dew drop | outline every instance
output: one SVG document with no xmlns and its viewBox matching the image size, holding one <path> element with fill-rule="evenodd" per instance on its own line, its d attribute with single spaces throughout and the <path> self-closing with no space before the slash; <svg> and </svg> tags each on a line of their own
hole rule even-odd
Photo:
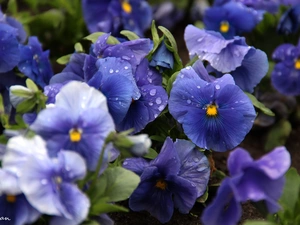
<svg viewBox="0 0 300 225">
<path fill-rule="evenodd" d="M 156 94 L 156 89 L 151 89 L 150 91 L 150 95 L 153 96 Z"/>
<path fill-rule="evenodd" d="M 218 91 L 220 89 L 220 85 L 216 84 L 218 85 L 215 85 L 215 87 Z"/>
<path fill-rule="evenodd" d="M 158 114 L 154 114 L 154 118 L 157 118 Z"/>
<path fill-rule="evenodd" d="M 154 101 L 158 104 L 161 104 L 162 102 L 161 98 L 159 97 Z"/>
<path fill-rule="evenodd" d="M 194 159 L 193 157 L 194 162 L 199 162 L 199 158 L 195 157 Z"/>
<path fill-rule="evenodd" d="M 166 107 L 164 105 L 160 105 L 158 108 L 159 111 L 164 111 L 162 110 Z"/>
<path fill-rule="evenodd" d="M 125 60 L 129 60 L 131 59 L 127 56 L 122 56 L 121 58 Z"/>
<path fill-rule="evenodd" d="M 201 42 L 203 39 L 203 37 L 199 37 L 201 38 L 197 39 L 198 42 Z"/>
<path fill-rule="evenodd" d="M 191 66 L 186 67 L 187 70 L 190 70 L 191 68 Z"/>
<path fill-rule="evenodd" d="M 114 71 L 115 70 L 111 69 L 110 68 L 109 73 L 113 73 Z"/>
<path fill-rule="evenodd" d="M 124 163 L 123 161 L 123 165 L 127 165 L 129 163 L 125 161 Z"/>
<path fill-rule="evenodd" d="M 120 71 L 118 70 L 114 71 L 117 73 Z"/>
<path fill-rule="evenodd" d="M 125 66 L 124 69 L 127 70 L 128 68 L 128 66 Z"/>
<path fill-rule="evenodd" d="M 187 104 L 191 104 L 191 100 L 189 98 L 187 101 Z"/>
<path fill-rule="evenodd" d="M 201 88 L 198 84 L 197 88 L 200 89 Z"/>
<path fill-rule="evenodd" d="M 148 102 L 149 106 L 153 106 L 153 102 L 149 102 L 149 104 Z"/>
</svg>

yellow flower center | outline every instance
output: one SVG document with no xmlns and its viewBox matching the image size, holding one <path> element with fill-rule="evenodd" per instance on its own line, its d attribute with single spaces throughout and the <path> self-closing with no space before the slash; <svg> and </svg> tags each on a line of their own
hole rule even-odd
<svg viewBox="0 0 300 225">
<path fill-rule="evenodd" d="M 70 140 L 73 142 L 78 142 L 82 139 L 81 138 L 82 131 L 83 130 L 74 128 L 70 130 L 69 133 Z"/>
<path fill-rule="evenodd" d="M 299 71 L 300 67 L 300 59 L 298 59 L 296 60 L 294 65 L 295 69 L 298 69 Z"/>
<path fill-rule="evenodd" d="M 167 186 L 167 183 L 162 179 L 158 179 L 160 180 L 157 180 L 155 187 L 159 188 L 160 189 L 165 190 Z"/>
<path fill-rule="evenodd" d="M 14 203 L 16 201 L 16 197 L 12 195 L 6 195 L 6 200 L 11 203 Z"/>
<path fill-rule="evenodd" d="M 123 1 L 122 4 L 122 8 L 124 11 L 125 12 L 129 14 L 132 12 L 132 8 L 128 1 Z"/>
<path fill-rule="evenodd" d="M 225 33 L 227 33 L 229 30 L 230 26 L 228 22 L 226 21 L 222 21 L 220 24 L 220 29 L 219 27 L 220 31 L 220 32 Z"/>
<path fill-rule="evenodd" d="M 206 115 L 212 117 L 217 116 L 218 113 L 217 106 L 213 104 L 211 105 L 209 105 L 206 109 Z"/>
</svg>

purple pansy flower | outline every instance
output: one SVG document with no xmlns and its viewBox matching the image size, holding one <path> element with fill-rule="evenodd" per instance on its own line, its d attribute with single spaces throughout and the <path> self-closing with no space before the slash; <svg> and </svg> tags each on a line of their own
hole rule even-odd
<svg viewBox="0 0 300 225">
<path fill-rule="evenodd" d="M 212 30 L 220 32 L 226 39 L 230 39 L 239 34 L 252 31 L 255 27 L 263 18 L 262 13 L 258 13 L 257 11 L 253 9 L 248 7 L 241 3 L 233 1 L 230 1 L 220 6 L 214 6 L 209 8 L 205 10 L 205 15 L 204 13 L 203 21 L 207 30 Z"/>
<path fill-rule="evenodd" d="M 195 148 L 196 146 L 190 142 L 185 140 L 176 140 L 175 144 L 168 136 L 157 158 L 151 161 L 150 162 L 142 158 L 136 158 L 126 159 L 123 164 L 124 167 L 136 173 L 141 176 L 141 182 L 137 188 L 130 197 L 129 202 L 129 206 L 132 210 L 137 211 L 147 210 L 150 214 L 158 219 L 162 223 L 168 222 L 172 216 L 174 208 L 178 208 L 181 213 L 188 213 L 193 206 L 197 198 L 205 192 L 210 173 L 208 160 L 200 151 Z"/>
<path fill-rule="evenodd" d="M 32 223 L 36 221 L 41 214 L 29 203 L 19 187 L 19 182 L 17 177 L 11 172 L 4 169 L 0 169 L 0 177 L 1 181 L 0 188 L 0 206 L 1 218 L 7 218 L 7 220 L 1 220 L 1 224 L 14 225 L 20 225 Z"/>
<path fill-rule="evenodd" d="M 22 24 L 18 21 L 12 17 L 8 16 L 2 12 L 1 7 L 0 8 L 0 23 L 8 24 L 9 25 L 17 30 L 17 38 L 20 43 L 24 43 L 27 37 L 27 35 L 24 29 Z"/>
<path fill-rule="evenodd" d="M 105 139 L 110 132 L 114 130 L 114 124 L 110 114 L 108 112 L 107 104 L 105 96 L 100 92 L 84 83 L 76 81 L 72 81 L 65 85 L 60 91 L 56 98 L 55 106 L 45 109 L 39 113 L 36 119 L 30 128 L 40 135 L 46 140 L 51 156 L 56 156 L 58 152 L 62 149 L 74 150 L 84 157 L 90 170 L 95 170 L 101 151 Z"/>
<path fill-rule="evenodd" d="M 19 44 L 17 37 L 17 29 L 16 29 L 9 25 L 4 23 L 0 23 L 0 37 L 1 35 L 0 44 L 0 50 L 1 48 L 0 57 L 0 73 L 4 73 L 9 71 L 13 69 L 18 63 L 20 59 L 20 55 Z"/>
<path fill-rule="evenodd" d="M 281 93 L 287 95 L 300 95 L 300 43 L 296 46 L 289 44 L 282 44 L 276 48 L 272 55 L 273 60 L 277 62 L 274 67 L 271 76 L 272 85 Z"/>
<path fill-rule="evenodd" d="M 221 152 L 230 150 L 239 145 L 252 127 L 256 114 L 253 106 L 250 100 L 247 96 L 234 82 L 233 78 L 228 74 L 211 82 L 204 81 L 202 77 L 209 77 L 201 61 L 197 61 L 193 67 L 188 67 L 180 71 L 174 83 L 170 93 L 169 106 L 169 110 L 172 115 L 178 122 L 182 124 L 185 134 L 197 145 L 202 148 L 209 149 Z"/>
<path fill-rule="evenodd" d="M 241 148 L 238 148 L 230 153 L 227 163 L 231 178 L 230 177 L 223 180 L 219 189 L 216 197 L 210 205 L 203 212 L 201 220 L 206 225 L 217 225 L 221 224 L 234 225 L 239 221 L 242 211 L 240 204 L 249 200 L 256 202 L 259 201 L 264 201 L 268 212 L 273 213 L 277 212 L 280 208 L 277 202 L 281 196 L 285 181 L 284 175 L 290 166 L 291 161 L 289 153 L 285 147 L 277 147 L 271 152 L 257 160 L 253 160 L 247 151 Z"/>
<path fill-rule="evenodd" d="M 135 32 L 138 36 L 143 36 L 144 31 L 150 26 L 152 18 L 152 11 L 150 5 L 144 0 L 106 0 L 102 1 L 94 0 L 83 0 L 82 5 L 84 18 L 88 28 L 91 33 L 99 31 L 106 32 L 106 33 L 111 32 L 115 35 L 119 34 L 122 29 L 129 30 Z"/>
<path fill-rule="evenodd" d="M 45 85 L 49 84 L 50 79 L 53 75 L 53 73 L 51 65 L 49 59 L 49 50 L 44 52 L 43 51 L 41 45 L 36 36 L 31 36 L 33 37 L 29 37 L 28 44 L 29 45 L 24 46 L 20 46 L 20 62 L 18 63 L 18 67 L 19 69 L 23 74 L 31 79 L 43 88 L 44 88 Z"/>
<path fill-rule="evenodd" d="M 251 93 L 256 85 L 257 85 L 266 74 L 268 70 L 268 60 L 266 54 L 262 51 L 249 46 L 245 42 L 245 38 L 236 36 L 234 39 L 225 40 L 221 34 L 213 31 L 207 31 L 199 29 L 192 25 L 188 25 L 185 30 L 184 38 L 191 58 L 197 55 L 199 59 L 208 61 L 211 67 L 216 70 L 218 76 L 218 72 L 225 73 L 230 73 L 233 77 L 237 85 L 243 90 Z"/>
</svg>

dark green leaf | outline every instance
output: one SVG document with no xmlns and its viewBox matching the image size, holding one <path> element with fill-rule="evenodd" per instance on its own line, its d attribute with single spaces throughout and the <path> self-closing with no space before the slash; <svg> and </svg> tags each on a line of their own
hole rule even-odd
<svg viewBox="0 0 300 225">
<path fill-rule="evenodd" d="M 7 8 L 7 12 L 10 14 L 15 16 L 16 15 L 17 15 L 18 10 L 17 1 L 15 0 L 9 0 L 8 3 Z"/>
<path fill-rule="evenodd" d="M 276 223 L 265 221 L 247 221 L 242 225 L 276 225 Z"/>
<path fill-rule="evenodd" d="M 135 40 L 141 38 L 133 32 L 128 30 L 123 30 L 119 33 L 128 38 L 128 40 Z"/>
<path fill-rule="evenodd" d="M 16 111 L 18 112 L 16 113 L 25 113 L 29 112 L 35 107 L 36 103 L 36 99 L 32 98 L 31 99 L 27 99 L 19 104 L 17 107 Z"/>
<path fill-rule="evenodd" d="M 197 199 L 197 202 L 201 203 L 205 203 L 208 198 L 208 188 L 207 186 L 205 193 Z"/>
<path fill-rule="evenodd" d="M 83 225 L 101 225 L 103 224 L 99 224 L 97 221 L 93 220 L 87 220 L 82 223 L 80 224 Z"/>
<path fill-rule="evenodd" d="M 178 52 L 178 50 L 176 42 L 174 38 L 174 37 L 169 30 L 162 26 L 159 26 L 158 29 L 161 30 L 166 37 L 169 41 L 170 42 L 170 46 L 171 46 L 174 52 Z"/>
<path fill-rule="evenodd" d="M 245 92 L 248 97 L 249 97 L 252 102 L 252 103 L 255 107 L 260 109 L 261 111 L 267 115 L 271 116 L 275 116 L 275 114 L 268 108 L 262 103 L 257 100 L 256 97 L 249 93 Z"/>
<path fill-rule="evenodd" d="M 51 27 L 52 27 L 57 29 L 63 22 L 65 18 L 65 16 L 62 11 L 61 11 L 57 9 L 51 9 L 35 16 L 33 20 L 34 21 L 39 22 L 37 23 L 45 25 Z"/>
</svg>

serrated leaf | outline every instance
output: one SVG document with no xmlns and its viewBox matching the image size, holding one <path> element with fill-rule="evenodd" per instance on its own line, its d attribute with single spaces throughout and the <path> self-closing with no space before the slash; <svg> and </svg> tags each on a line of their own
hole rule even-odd
<svg viewBox="0 0 300 225">
<path fill-rule="evenodd" d="M 103 32 L 97 32 L 93 33 L 83 38 L 83 39 L 91 41 L 93 43 L 95 43 L 99 37 L 103 35 L 104 34 L 106 33 Z M 119 44 L 120 42 L 115 37 L 111 36 L 109 36 L 107 42 L 109 44 L 116 45 L 114 44 Z"/>
<path fill-rule="evenodd" d="M 69 54 L 64 56 L 63 56 L 57 59 L 56 61 L 58 64 L 65 65 L 68 63 L 72 55 L 73 54 Z"/>
<path fill-rule="evenodd" d="M 99 202 L 93 205 L 92 206 L 90 210 L 90 214 L 99 216 L 98 215 L 103 213 L 118 212 L 126 212 L 130 211 L 128 209 L 124 207 L 119 205 L 113 204 L 103 202 Z"/>
<path fill-rule="evenodd" d="M 128 40 L 135 40 L 140 38 L 138 35 L 131 31 L 127 30 L 123 30 L 119 33 L 128 38 Z"/>
<path fill-rule="evenodd" d="M 178 72 L 180 71 L 176 72 L 169 78 L 166 89 L 166 90 L 169 95 L 172 88 L 173 84 L 173 83 L 176 79 L 178 75 L 180 72 Z"/>
<path fill-rule="evenodd" d="M 148 153 L 142 157 L 149 159 L 155 159 L 156 158 L 158 154 L 154 149 L 150 148 L 149 147 Z"/>
<path fill-rule="evenodd" d="M 275 116 L 275 114 L 268 108 L 262 103 L 257 100 L 256 97 L 249 93 L 245 92 L 245 93 L 250 99 L 252 103 L 255 107 L 260 109 L 261 111 L 267 115 L 271 116 Z"/>
<path fill-rule="evenodd" d="M 278 146 L 284 146 L 292 130 L 292 128 L 291 124 L 288 120 L 284 119 L 283 119 L 279 121 L 274 125 L 273 125 L 271 129 L 269 130 L 265 146 L 265 150 L 268 151 L 269 151 Z"/>
<path fill-rule="evenodd" d="M 37 92 L 39 90 L 37 86 L 32 80 L 28 78 L 27 80 L 26 78 L 26 84 L 27 88 L 34 92 Z"/>
<path fill-rule="evenodd" d="M 84 52 L 84 51 L 83 47 L 81 43 L 77 42 L 74 46 L 75 51 L 81 53 L 79 52 Z"/>
</svg>

